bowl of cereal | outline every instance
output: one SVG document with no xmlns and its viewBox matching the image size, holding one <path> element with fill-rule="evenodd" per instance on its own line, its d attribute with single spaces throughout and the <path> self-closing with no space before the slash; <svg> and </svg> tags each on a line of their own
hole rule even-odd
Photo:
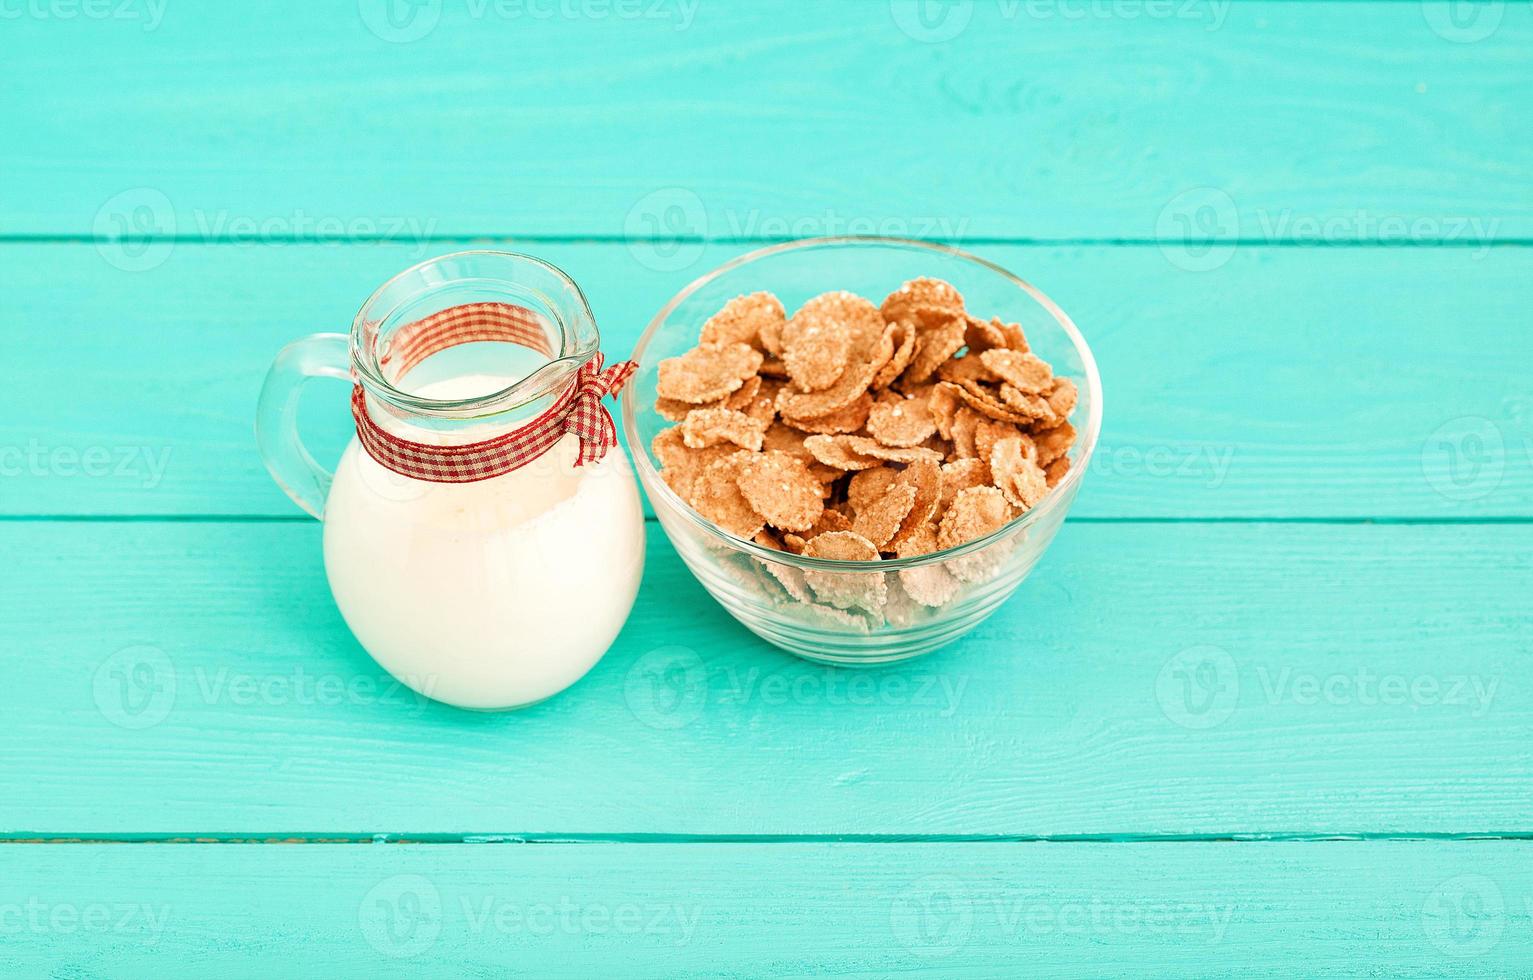
<svg viewBox="0 0 1533 980">
<path fill-rule="evenodd" d="M 841 664 L 891 663 L 935 650 L 976 627 L 1019 587 L 1052 541 L 1076 495 L 1101 427 L 1101 385 L 1092 353 L 1071 320 L 1042 292 L 1000 267 L 954 247 L 909 240 L 839 236 L 766 247 L 731 261 L 685 287 L 655 316 L 635 348 L 636 373 L 622 396 L 623 425 L 638 473 L 665 534 L 705 589 L 748 629 L 785 650 L 814 661 Z"/>
</svg>

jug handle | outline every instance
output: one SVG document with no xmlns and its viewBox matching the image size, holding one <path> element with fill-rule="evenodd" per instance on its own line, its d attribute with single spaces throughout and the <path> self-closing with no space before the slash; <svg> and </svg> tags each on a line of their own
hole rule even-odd
<svg viewBox="0 0 1533 980">
<path fill-rule="evenodd" d="M 278 486 L 296 503 L 311 515 L 322 520 L 325 502 L 334 474 L 319 464 L 306 449 L 298 432 L 297 413 L 303 384 L 311 378 L 322 377 L 351 381 L 348 335 L 334 333 L 319 333 L 294 341 L 280 351 L 265 377 L 258 404 L 255 428 L 258 447 L 265 466 Z"/>
</svg>

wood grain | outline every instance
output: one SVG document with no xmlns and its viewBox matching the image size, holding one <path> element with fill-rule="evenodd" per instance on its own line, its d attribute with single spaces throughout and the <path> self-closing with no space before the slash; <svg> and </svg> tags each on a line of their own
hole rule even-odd
<svg viewBox="0 0 1533 980">
<path fill-rule="evenodd" d="M 1216 271 L 1176 268 L 1158 248 L 991 246 L 980 251 L 1043 287 L 1073 315 L 1094 347 L 1104 378 L 1106 419 L 1101 445 L 1074 516 L 1101 518 L 1492 518 L 1533 516 L 1533 389 L 1512 365 L 1533 335 L 1533 249 L 1315 250 L 1240 248 Z M 113 267 L 90 245 L 0 245 L 0 290 L 7 298 L 7 380 L 0 397 L 0 514 L 209 515 L 296 516 L 259 464 L 251 431 L 256 395 L 267 366 L 283 343 L 312 331 L 345 330 L 365 294 L 395 271 L 452 246 L 175 246 L 155 269 L 132 274 Z M 530 248 L 567 269 L 590 295 L 610 354 L 626 353 L 653 312 L 693 276 L 744 250 L 742 246 L 699 248 L 691 267 L 668 273 L 646 267 L 647 252 L 618 245 L 512 245 Z M 323 382 L 306 395 L 306 427 L 322 460 L 337 457 L 349 424 L 344 386 Z M 84 466 L 85 453 L 104 454 L 93 471 Z"/>
<path fill-rule="evenodd" d="M 1533 662 L 1525 655 L 1533 619 L 1533 528 L 1526 526 L 1070 525 L 1014 599 L 958 646 L 900 667 L 852 672 L 804 664 L 757 641 L 706 597 L 652 524 L 647 576 L 632 618 L 611 653 L 567 695 L 518 713 L 478 716 L 426 702 L 391 684 L 352 640 L 331 603 L 321 571 L 318 526 L 310 524 L 0 523 L 0 614 L 13 701 L 1 736 L 8 764 L 0 772 L 0 832 L 11 836 L 132 835 L 603 834 L 1174 835 L 1528 832 L 1533 798 Z"/>
<path fill-rule="evenodd" d="M 209 976 L 264 978 L 277 960 L 291 977 L 666 976 L 934 975 L 947 977 L 1036 976 L 1514 976 L 1533 955 L 1533 930 L 1523 904 L 1533 895 L 1533 843 L 1314 842 L 1246 844 L 687 844 L 409 846 L 5 846 L 0 903 L 11 939 L 0 948 L 0 966 L 9 975 L 163 976 L 167 964 Z"/>
<path fill-rule="evenodd" d="M 1453 3 L 1381 3 L 955 4 L 962 20 L 922 25 L 910 3 L 705 3 L 647 0 L 619 16 L 608 3 L 417 4 L 429 19 L 374 33 L 386 4 L 369 0 L 272 13 L 246 4 L 188 5 L 121 4 L 132 16 L 8 19 L 0 82 L 7 93 L 0 207 L 7 235 L 173 234 L 198 239 L 512 234 L 788 238 L 855 230 L 944 238 L 1322 240 L 1474 243 L 1533 235 L 1533 125 L 1524 84 L 1533 13 L 1525 3 L 1498 4 L 1494 30 L 1468 44 L 1452 30 Z"/>
</svg>

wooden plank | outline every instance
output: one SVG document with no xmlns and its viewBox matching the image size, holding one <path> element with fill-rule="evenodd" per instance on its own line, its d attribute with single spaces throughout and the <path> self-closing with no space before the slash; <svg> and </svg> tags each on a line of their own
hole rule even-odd
<svg viewBox="0 0 1533 980">
<path fill-rule="evenodd" d="M 0 908 L 9 934 L 0 958 L 7 975 L 163 976 L 167 962 L 206 976 L 268 977 L 274 955 L 286 950 L 284 974 L 297 977 L 518 975 L 543 977 L 891 975 L 988 976 L 1464 976 L 1519 975 L 1533 953 L 1533 931 L 1524 904 L 1533 893 L 1533 845 L 1523 841 L 1434 842 L 1404 841 L 1219 844 L 903 844 L 343 845 L 7 846 L 1 851 Z"/>
<path fill-rule="evenodd" d="M 1533 35 L 1533 10 L 1514 2 L 1468 18 L 1455 4 L 1224 2 L 1053 5 L 1012 2 L 958 3 L 945 21 L 909 2 L 700 4 L 692 0 L 539 3 L 317 4 L 276 17 L 250 5 L 146 2 L 62 8 L 36 4 L 6 24 L 0 206 L 7 235 L 168 234 L 200 238 L 499 234 L 790 237 L 863 229 L 926 237 L 1130 238 L 1454 242 L 1533 235 L 1533 136 L 1523 70 Z M 384 10 L 416 11 L 402 26 L 386 27 Z"/>
<path fill-rule="evenodd" d="M 14 697 L 0 743 L 0 834 L 29 837 L 104 834 L 828 834 L 965 835 L 1482 833 L 1533 830 L 1533 663 L 1526 654 L 1533 635 L 1533 526 L 1070 525 L 1018 596 L 958 646 L 900 667 L 852 672 L 801 663 L 754 639 L 707 598 L 653 525 L 644 591 L 614 650 L 569 693 L 523 712 L 479 716 L 424 702 L 392 686 L 347 634 L 325 590 L 315 524 L 0 523 L 0 645 Z"/>
<path fill-rule="evenodd" d="M 1073 314 L 1096 349 L 1104 378 L 1107 412 L 1102 444 L 1074 515 L 1092 517 L 1388 517 L 1477 518 L 1533 515 L 1533 395 L 1521 370 L 1533 331 L 1533 251 L 1240 249 L 1221 269 L 1202 273 L 1176 269 L 1157 248 L 1041 248 L 995 246 L 981 251 L 1043 286 Z M 298 514 L 263 472 L 250 435 L 255 399 L 268 364 L 283 343 L 310 331 L 345 328 L 373 285 L 431 252 L 403 246 L 176 246 L 158 268 L 132 275 L 110 266 L 88 245 L 0 246 L 0 291 L 4 291 L 7 381 L 0 397 L 0 514 Z M 571 272 L 587 289 L 614 357 L 626 353 L 651 315 L 692 276 L 743 250 L 738 245 L 708 248 L 685 271 L 658 274 L 622 245 L 532 246 Z M 349 423 L 343 385 L 313 385 L 306 422 L 321 458 L 337 457 Z"/>
</svg>

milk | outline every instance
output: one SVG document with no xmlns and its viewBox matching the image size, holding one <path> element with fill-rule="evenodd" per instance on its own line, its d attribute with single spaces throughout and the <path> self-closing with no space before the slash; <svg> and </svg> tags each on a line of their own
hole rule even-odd
<svg viewBox="0 0 1533 980">
<path fill-rule="evenodd" d="M 582 677 L 611 645 L 632 607 L 644 564 L 644 522 L 637 487 L 625 452 L 614 448 L 599 461 L 576 468 L 579 440 L 570 433 L 545 455 L 520 469 L 483 481 L 453 484 L 422 482 L 385 469 L 352 439 L 337 468 L 324 511 L 324 561 L 335 602 L 360 644 L 391 674 L 421 694 L 456 706 L 478 709 L 518 708 L 556 694 Z M 515 378 L 466 374 L 418 387 L 413 394 L 436 399 L 466 398 L 503 389 Z M 416 442 L 447 442 L 448 438 L 415 426 L 394 429 Z M 503 427 L 480 432 L 457 430 L 454 443 L 486 438 L 506 431 Z"/>
</svg>

